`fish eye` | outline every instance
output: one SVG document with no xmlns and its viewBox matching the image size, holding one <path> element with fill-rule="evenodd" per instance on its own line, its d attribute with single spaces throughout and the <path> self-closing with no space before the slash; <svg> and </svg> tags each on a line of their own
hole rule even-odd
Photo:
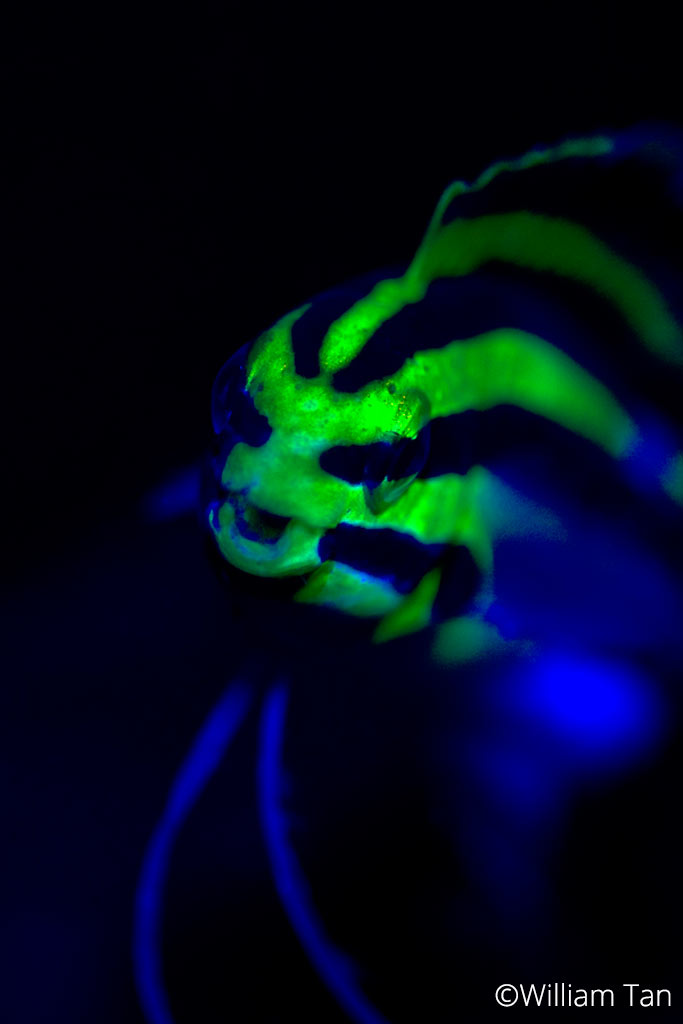
<svg viewBox="0 0 683 1024">
<path fill-rule="evenodd" d="M 369 506 L 373 511 L 378 512 L 398 499 L 423 469 L 429 452 L 430 440 L 430 427 L 428 423 L 418 434 L 416 438 L 399 437 L 396 441 L 372 445 L 363 472 L 363 484 Z"/>
<path fill-rule="evenodd" d="M 374 487 L 380 484 L 383 480 L 398 481 L 408 478 L 414 479 L 423 468 L 429 451 L 430 437 L 430 427 L 428 423 L 418 434 L 416 438 L 399 437 L 394 441 L 372 445 L 365 464 L 362 482 L 369 487 Z"/>
<path fill-rule="evenodd" d="M 211 399 L 211 415 L 214 432 L 218 435 L 226 433 L 255 447 L 262 445 L 268 440 L 271 430 L 267 418 L 258 412 L 246 386 L 246 365 L 249 348 L 246 344 L 236 352 L 221 368 L 214 382 Z"/>
</svg>

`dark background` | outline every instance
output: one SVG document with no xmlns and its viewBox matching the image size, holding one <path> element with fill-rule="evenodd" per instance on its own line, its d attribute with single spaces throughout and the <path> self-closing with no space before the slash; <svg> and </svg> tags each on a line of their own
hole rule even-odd
<svg viewBox="0 0 683 1024">
<path fill-rule="evenodd" d="M 172 16 L 126 21 L 91 13 L 89 20 L 55 21 L 4 44 L 3 89 L 4 238 L 3 461 L 9 669 L 3 687 L 3 963 L 10 968 L 0 991 L 3 1021 L 137 1021 L 129 958 L 130 908 L 140 857 L 174 771 L 204 715 L 250 651 L 268 642 L 270 623 L 244 606 L 240 651 L 222 629 L 231 609 L 206 565 L 192 522 L 151 529 L 137 525 L 136 508 L 146 491 L 202 452 L 209 428 L 208 401 L 212 379 L 227 355 L 282 314 L 324 288 L 368 270 L 409 260 L 442 188 L 455 176 L 471 178 L 493 160 L 566 135 L 654 120 L 682 123 L 676 32 L 656 4 L 626 16 L 620 4 L 567 5 L 489 5 L 443 14 L 388 13 L 379 19 L 338 6 L 295 18 L 290 11 Z M 235 747 L 235 762 L 195 825 L 204 840 L 179 852 L 169 919 L 169 958 L 175 972 L 179 1020 L 336 1020 L 336 1012 L 307 966 L 269 887 L 250 790 L 237 783 L 251 772 L 256 726 L 252 721 Z M 225 907 L 235 926 L 212 945 L 206 938 L 208 908 Z M 226 856 L 242 882 L 241 896 L 214 888 Z M 243 986 L 220 1002 L 226 962 Z M 229 804 L 231 817 L 217 836 L 214 821 Z M 217 1016 L 198 1005 L 210 990 Z"/>
</svg>

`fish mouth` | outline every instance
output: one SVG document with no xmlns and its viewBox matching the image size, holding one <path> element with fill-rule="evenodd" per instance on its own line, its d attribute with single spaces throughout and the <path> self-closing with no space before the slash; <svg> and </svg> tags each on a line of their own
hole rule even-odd
<svg viewBox="0 0 683 1024">
<path fill-rule="evenodd" d="M 318 544 L 324 532 L 296 518 L 284 517 L 261 508 L 249 500 L 246 492 L 227 492 L 221 502 L 216 502 L 209 508 L 208 521 L 222 555 L 231 565 L 249 574 L 263 577 L 306 576 L 321 564 Z"/>
<path fill-rule="evenodd" d="M 244 539 L 271 545 L 279 543 L 292 519 L 288 517 L 277 515 L 259 507 L 247 499 L 245 492 L 228 493 L 227 500 L 234 511 L 235 527 Z"/>
</svg>

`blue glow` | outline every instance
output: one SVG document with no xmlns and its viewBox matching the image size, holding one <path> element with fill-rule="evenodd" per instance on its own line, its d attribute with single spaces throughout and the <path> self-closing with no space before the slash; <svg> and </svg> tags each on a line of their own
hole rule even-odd
<svg viewBox="0 0 683 1024">
<path fill-rule="evenodd" d="M 628 665 L 573 653 L 551 652 L 534 662 L 520 683 L 516 700 L 519 709 L 525 716 L 541 725 L 575 762 L 597 767 L 601 763 L 621 762 L 645 752 L 661 734 L 663 723 L 661 699 L 648 679 Z"/>
<path fill-rule="evenodd" d="M 627 534 L 617 522 L 608 527 L 605 523 L 582 521 L 568 508 L 564 516 L 569 540 L 564 542 L 505 540 L 499 544 L 496 553 L 495 586 L 499 607 L 486 616 L 493 621 L 505 615 L 511 619 L 505 625 L 515 635 L 532 638 L 541 649 L 618 650 L 624 655 L 642 651 L 675 652 L 678 658 L 683 638 L 679 627 L 681 604 L 680 590 L 670 569 Z"/>
<path fill-rule="evenodd" d="M 521 740 L 514 734 L 507 740 L 498 736 L 486 738 L 480 737 L 465 746 L 468 770 L 473 771 L 478 783 L 487 795 L 487 801 L 495 805 L 513 811 L 516 819 L 534 823 L 541 816 L 548 821 L 558 809 L 558 780 L 555 773 L 547 770 L 538 749 Z"/>
<path fill-rule="evenodd" d="M 164 885 L 174 842 L 189 812 L 218 765 L 244 718 L 252 696 L 246 685 L 237 683 L 228 688 L 204 724 L 172 784 L 165 808 L 145 853 L 135 898 L 134 917 L 133 952 L 135 978 L 140 1001 L 149 1024 L 174 1024 L 164 986 L 159 935 Z"/>
<path fill-rule="evenodd" d="M 653 417 L 649 417 L 649 421 L 640 422 L 639 437 L 624 462 L 624 469 L 632 486 L 646 493 L 654 494 L 662 491 L 660 478 L 670 460 L 676 456 L 678 450 L 673 432 Z"/>
<path fill-rule="evenodd" d="M 259 760 L 259 800 L 261 821 L 277 892 L 297 936 L 313 965 L 326 985 L 349 1016 L 360 1024 L 387 1024 L 386 1020 L 365 998 L 354 980 L 355 967 L 350 958 L 336 949 L 327 938 L 307 893 L 307 884 L 294 852 L 287 838 L 286 814 L 281 808 L 282 784 L 280 770 L 282 744 L 286 711 L 287 687 L 280 683 L 269 692 L 263 711 Z"/>
<path fill-rule="evenodd" d="M 143 515 L 146 520 L 151 522 L 166 521 L 188 516 L 195 515 L 199 506 L 200 484 L 200 471 L 198 466 L 191 466 L 177 472 L 158 487 L 145 496 L 142 507 Z"/>
<path fill-rule="evenodd" d="M 475 728 L 467 736 L 449 737 L 457 773 L 464 779 L 466 799 L 457 806 L 457 839 L 471 871 L 495 903 L 496 928 L 514 935 L 533 920 L 540 929 L 552 910 L 551 857 L 564 832 L 568 805 L 581 791 L 610 782 L 614 775 L 647 756 L 661 739 L 665 729 L 665 701 L 653 680 L 627 663 L 574 650 L 555 649 L 519 659 L 501 660 L 476 690 L 477 712 Z"/>
</svg>

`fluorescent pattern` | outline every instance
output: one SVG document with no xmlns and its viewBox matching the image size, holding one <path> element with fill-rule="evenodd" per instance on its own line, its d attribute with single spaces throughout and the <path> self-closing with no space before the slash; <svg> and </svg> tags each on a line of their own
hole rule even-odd
<svg viewBox="0 0 683 1024">
<path fill-rule="evenodd" d="M 638 461 L 646 479 L 675 502 L 682 503 L 682 454 L 673 446 L 660 467 L 641 455 L 646 447 L 639 413 L 602 374 L 603 363 L 620 359 L 614 347 L 615 322 L 642 354 L 677 369 L 683 364 L 683 333 L 669 293 L 660 284 L 652 252 L 645 252 L 642 266 L 620 247 L 620 222 L 606 229 L 599 203 L 594 223 L 583 223 L 566 182 L 570 171 L 594 168 L 608 209 L 613 176 L 655 160 L 648 134 L 574 140 L 493 166 L 471 185 L 456 181 L 445 190 L 415 257 L 404 272 L 374 280 L 310 341 L 305 328 L 322 299 L 290 312 L 227 363 L 214 390 L 214 425 L 223 447 L 213 466 L 216 498 L 207 505 L 207 519 L 223 557 L 238 569 L 262 577 L 302 576 L 298 601 L 327 605 L 348 614 L 379 619 L 374 639 L 383 641 L 474 610 L 484 616 L 495 594 L 495 549 L 500 539 L 516 529 L 518 515 L 500 513 L 500 483 L 494 471 L 475 459 L 465 468 L 430 473 L 430 429 L 447 422 L 453 451 L 469 443 L 465 417 L 507 407 L 558 427 L 624 465 L 626 478 Z M 432 315 L 439 341 L 430 345 L 430 329 L 401 333 L 402 319 L 434 306 L 434 285 L 470 281 L 483 292 L 497 326 L 472 332 L 471 317 Z M 348 549 L 346 527 L 377 532 L 378 552 L 396 534 L 423 547 L 425 558 L 408 581 L 390 563 Z M 569 288 L 566 309 L 558 305 L 556 330 L 505 304 L 503 277 L 514 272 L 540 293 Z M 480 578 L 476 587 L 466 572 L 460 594 L 445 566 L 454 549 L 465 549 Z M 556 339 L 574 334 L 579 352 L 586 338 L 603 346 L 602 361 L 587 367 Z M 550 197 L 548 208 L 526 193 L 525 181 L 545 173 Z M 463 626 L 438 642 L 441 657 L 458 646 L 445 638 L 466 635 L 465 649 L 486 634 Z M 605 324 L 573 322 L 581 302 L 598 304 Z M 357 459 L 361 467 L 348 474 L 329 470 L 331 452 Z M 349 388 L 348 377 L 374 359 L 379 367 L 393 360 L 394 372 L 362 373 Z M 246 400 L 250 431 L 239 428 Z M 441 432 L 441 464 L 449 459 Z"/>
</svg>

